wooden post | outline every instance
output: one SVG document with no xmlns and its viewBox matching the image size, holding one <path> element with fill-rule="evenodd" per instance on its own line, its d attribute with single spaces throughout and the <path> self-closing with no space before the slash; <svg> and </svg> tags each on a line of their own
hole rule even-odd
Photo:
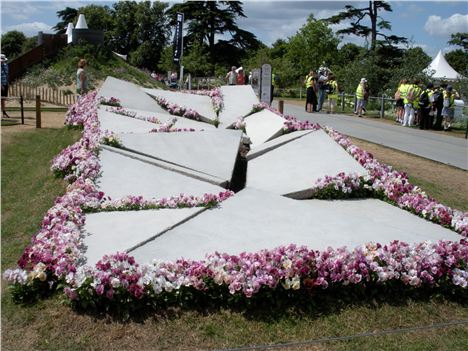
<svg viewBox="0 0 468 351">
<path fill-rule="evenodd" d="M 385 95 L 382 95 L 381 98 L 381 105 L 380 114 L 380 118 L 384 118 L 385 108 Z"/>
<path fill-rule="evenodd" d="M 36 95 L 36 128 L 41 128 L 41 105 L 40 96 L 38 95 Z"/>
<path fill-rule="evenodd" d="M 344 112 L 345 108 L 345 95 L 344 91 L 341 95 L 341 102 L 342 108 L 342 112 Z"/>
<path fill-rule="evenodd" d="M 24 104 L 23 95 L 20 95 L 20 101 L 21 117 L 21 122 L 23 126 L 24 124 Z"/>
<path fill-rule="evenodd" d="M 279 100 L 278 105 L 278 109 L 281 114 L 285 113 L 284 112 L 284 102 L 283 100 Z"/>
</svg>

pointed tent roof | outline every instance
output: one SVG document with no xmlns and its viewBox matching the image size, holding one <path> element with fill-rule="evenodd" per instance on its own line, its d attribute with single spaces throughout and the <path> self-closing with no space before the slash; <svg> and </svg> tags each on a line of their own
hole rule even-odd
<svg viewBox="0 0 468 351">
<path fill-rule="evenodd" d="M 76 25 L 76 29 L 88 29 L 87 23 L 85 18 L 84 14 L 80 14 Z"/>
<path fill-rule="evenodd" d="M 434 73 L 431 78 L 439 79 L 452 80 L 456 80 L 462 76 L 452 68 L 448 63 L 443 55 L 440 49 L 437 55 L 430 64 L 424 71 L 428 74 Z"/>
</svg>

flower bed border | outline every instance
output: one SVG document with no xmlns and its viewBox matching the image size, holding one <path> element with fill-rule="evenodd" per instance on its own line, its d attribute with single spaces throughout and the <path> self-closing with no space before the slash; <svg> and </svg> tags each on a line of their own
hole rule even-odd
<svg viewBox="0 0 468 351">
<path fill-rule="evenodd" d="M 52 170 L 63 175 L 72 182 L 64 196 L 58 198 L 43 220 L 41 230 L 35 235 L 19 261 L 19 269 L 5 271 L 4 276 L 11 284 L 14 298 L 23 302 L 25 297 L 40 295 L 59 286 L 63 287 L 65 293 L 74 303 L 83 307 L 97 306 L 114 306 L 121 303 L 126 308 L 144 301 L 160 301 L 161 296 L 176 298 L 186 289 L 199 291 L 209 296 L 216 296 L 219 289 L 241 298 L 249 298 L 266 289 L 274 291 L 337 287 L 392 284 L 397 282 L 408 288 L 424 288 L 445 287 L 450 289 L 467 288 L 468 275 L 466 264 L 468 260 L 468 243 L 464 238 L 458 242 L 440 241 L 436 243 L 419 243 L 412 245 L 396 241 L 386 245 L 369 243 L 351 250 L 344 248 L 326 250 L 321 252 L 293 245 L 283 246 L 270 250 L 234 255 L 215 253 L 200 261 L 178 260 L 174 262 L 160 262 L 155 260 L 152 264 L 138 265 L 132 257 L 125 253 L 106 255 L 93 267 L 81 264 L 83 259 L 83 228 L 85 217 L 83 209 L 92 209 L 101 206 L 104 194 L 96 189 L 94 182 L 100 170 L 96 155 L 101 135 L 97 118 L 95 93 L 85 97 L 67 113 L 67 123 L 74 126 L 82 124 L 84 128 L 82 139 L 64 151 L 53 160 Z M 387 179 L 391 168 L 380 164 L 369 154 L 355 147 L 340 134 L 330 129 L 325 129 L 338 143 L 344 147 L 367 169 L 373 169 L 375 179 Z M 145 209 L 145 201 L 140 197 L 130 197 L 114 209 Z M 209 198 L 210 205 L 231 195 L 223 193 Z M 192 204 L 198 202 L 191 197 L 183 198 L 181 202 Z M 395 193 L 384 187 L 390 199 Z M 394 174 L 396 179 L 406 180 L 399 174 Z M 169 205 L 177 207 L 178 200 Z M 408 186 L 408 191 L 414 190 L 414 186 Z"/>
</svg>

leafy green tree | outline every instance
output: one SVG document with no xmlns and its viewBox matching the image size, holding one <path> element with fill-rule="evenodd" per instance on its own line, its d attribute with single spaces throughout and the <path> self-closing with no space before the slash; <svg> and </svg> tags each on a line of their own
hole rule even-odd
<svg viewBox="0 0 468 351">
<path fill-rule="evenodd" d="M 155 69 L 160 59 L 162 51 L 166 45 L 169 32 L 168 18 L 164 15 L 168 4 L 163 3 L 146 1 L 142 2 L 128 1 L 114 3 L 114 24 L 112 32 L 110 34 L 110 47 L 115 51 L 122 54 L 129 54 L 131 62 L 138 64 L 138 66 L 150 69 Z"/>
<path fill-rule="evenodd" d="M 172 45 L 169 45 L 164 48 L 161 54 L 160 61 L 159 59 L 158 69 L 161 71 L 165 73 L 169 71 L 177 71 L 177 66 L 173 61 L 173 49 Z"/>
<path fill-rule="evenodd" d="M 22 51 L 22 47 L 26 39 L 25 35 L 19 31 L 14 30 L 5 33 L 1 37 L 2 53 L 6 55 L 10 60 L 20 55 Z"/>
<path fill-rule="evenodd" d="M 209 54 L 208 49 L 206 45 L 201 45 L 198 43 L 191 47 L 190 51 L 188 55 L 184 56 L 183 61 L 184 68 L 187 73 L 190 73 L 194 76 L 200 76 L 204 77 L 209 75 L 211 71 L 211 65 L 209 61 Z"/>
<path fill-rule="evenodd" d="M 468 33 L 464 32 L 465 33 L 458 32 L 457 33 L 451 34 L 451 39 L 447 42 L 451 45 L 460 46 L 465 50 L 468 50 Z"/>
<path fill-rule="evenodd" d="M 300 77 L 306 75 L 311 69 L 316 70 L 324 62 L 329 65 L 335 60 L 337 56 L 339 40 L 328 26 L 323 20 L 317 20 L 311 15 L 308 19 L 306 24 L 289 40 L 287 52 L 285 58 L 291 62 L 296 69 L 296 75 L 293 77 L 296 81 Z"/>
<path fill-rule="evenodd" d="M 406 38 L 394 35 L 388 35 L 383 32 L 385 30 L 391 30 L 391 26 L 389 22 L 385 20 L 379 15 L 379 11 L 385 11 L 392 12 L 392 9 L 390 5 L 384 1 L 369 1 L 368 5 L 360 8 L 357 8 L 351 5 L 346 5 L 345 10 L 334 16 L 327 19 L 328 23 L 337 24 L 341 22 L 350 20 L 351 22 L 350 26 L 346 28 L 337 31 L 337 34 L 349 34 L 367 38 L 370 36 L 370 48 L 372 52 L 377 48 L 378 38 L 382 38 L 387 45 L 393 45 L 407 42 Z M 366 18 L 370 19 L 370 27 L 364 24 Z"/>
<path fill-rule="evenodd" d="M 236 18 L 245 17 L 241 2 L 233 1 L 189 1 L 182 3 L 176 4 L 169 9 L 167 13 L 172 17 L 172 24 L 175 20 L 175 15 L 178 11 L 184 13 L 185 20 L 188 24 L 187 29 L 187 34 L 184 40 L 184 45 L 190 52 L 190 47 L 195 44 L 201 45 L 206 44 L 208 48 L 209 56 L 213 72 L 215 63 L 227 60 L 232 64 L 238 64 L 243 52 L 249 49 L 258 47 L 259 43 L 255 35 L 238 27 L 236 23 Z M 215 41 L 216 35 L 223 35 L 228 33 L 232 39 Z"/>
<path fill-rule="evenodd" d="M 89 29 L 100 29 L 105 31 L 111 31 L 114 25 L 113 16 L 112 10 L 107 6 L 92 5 L 89 5 L 79 8 L 78 13 L 84 15 Z"/>
<path fill-rule="evenodd" d="M 463 75 L 464 73 L 468 71 L 468 51 L 467 51 L 460 49 L 456 49 L 458 50 L 451 51 L 445 54 L 445 58 L 450 65 L 454 69 L 459 73 Z"/>
<path fill-rule="evenodd" d="M 56 31 L 56 34 L 64 34 L 66 31 L 69 22 L 75 23 L 78 17 L 78 10 L 74 8 L 67 7 L 63 10 L 61 10 L 56 12 L 57 16 L 62 20 L 56 24 L 52 29 Z"/>
</svg>

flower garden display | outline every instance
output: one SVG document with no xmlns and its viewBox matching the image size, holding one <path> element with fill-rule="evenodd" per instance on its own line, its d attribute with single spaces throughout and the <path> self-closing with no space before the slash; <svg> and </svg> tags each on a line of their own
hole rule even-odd
<svg viewBox="0 0 468 351">
<path fill-rule="evenodd" d="M 18 262 L 18 268 L 5 270 L 3 277 L 10 282 L 15 300 L 23 301 L 25 296 L 40 295 L 45 291 L 61 288 L 72 302 L 83 307 L 126 305 L 164 306 L 167 301 L 179 302 L 189 296 L 186 292 L 201 292 L 216 302 L 228 296 L 248 299 L 263 291 L 278 292 L 291 290 L 302 291 L 340 287 L 344 291 L 350 286 L 376 286 L 397 285 L 403 288 L 431 288 L 466 289 L 468 284 L 468 243 L 465 238 L 468 234 L 468 214 L 443 205 L 430 198 L 418 187 L 411 184 L 406 175 L 378 162 L 372 155 L 353 145 L 348 138 L 329 128 L 323 129 L 369 172 L 367 177 L 343 173 L 327 176 L 310 185 L 318 198 L 377 197 L 432 221 L 452 229 L 461 235 L 459 242 L 442 241 L 412 244 L 396 241 L 389 243 L 367 243 L 355 248 L 332 248 L 322 251 L 292 244 L 258 252 L 230 255 L 223 253 L 208 253 L 204 260 L 178 260 L 174 262 L 162 262 L 155 260 L 149 264 L 138 264 L 130 254 L 120 252 L 107 254 L 93 266 L 84 263 L 83 229 L 87 213 L 103 211 L 134 210 L 192 207 L 214 207 L 235 194 L 229 190 L 199 197 L 184 194 L 162 199 L 145 199 L 140 196 L 129 196 L 119 199 L 110 199 L 95 186 L 101 172 L 98 155 L 101 141 L 118 147 L 118 139 L 111 133 L 101 132 L 97 115 L 98 98 L 91 92 L 70 108 L 66 116 L 66 125 L 83 127 L 82 139 L 66 148 L 52 160 L 51 170 L 58 176 L 63 177 L 70 183 L 65 194 L 57 199 L 44 217 L 41 228 L 34 236 Z M 283 116 L 285 120 L 284 133 L 299 130 L 315 130 L 321 128 L 316 124 L 302 122 L 291 116 Z M 199 120 L 198 112 L 171 105 L 163 99 L 156 99 L 172 113 Z M 175 118 L 153 131 L 158 132 L 172 132 Z M 222 96 L 216 92 L 210 97 L 222 100 Z M 118 103 L 118 99 L 112 98 L 105 102 Z M 242 129 L 242 119 L 235 125 Z M 267 107 L 259 105 L 256 109 Z"/>
</svg>

